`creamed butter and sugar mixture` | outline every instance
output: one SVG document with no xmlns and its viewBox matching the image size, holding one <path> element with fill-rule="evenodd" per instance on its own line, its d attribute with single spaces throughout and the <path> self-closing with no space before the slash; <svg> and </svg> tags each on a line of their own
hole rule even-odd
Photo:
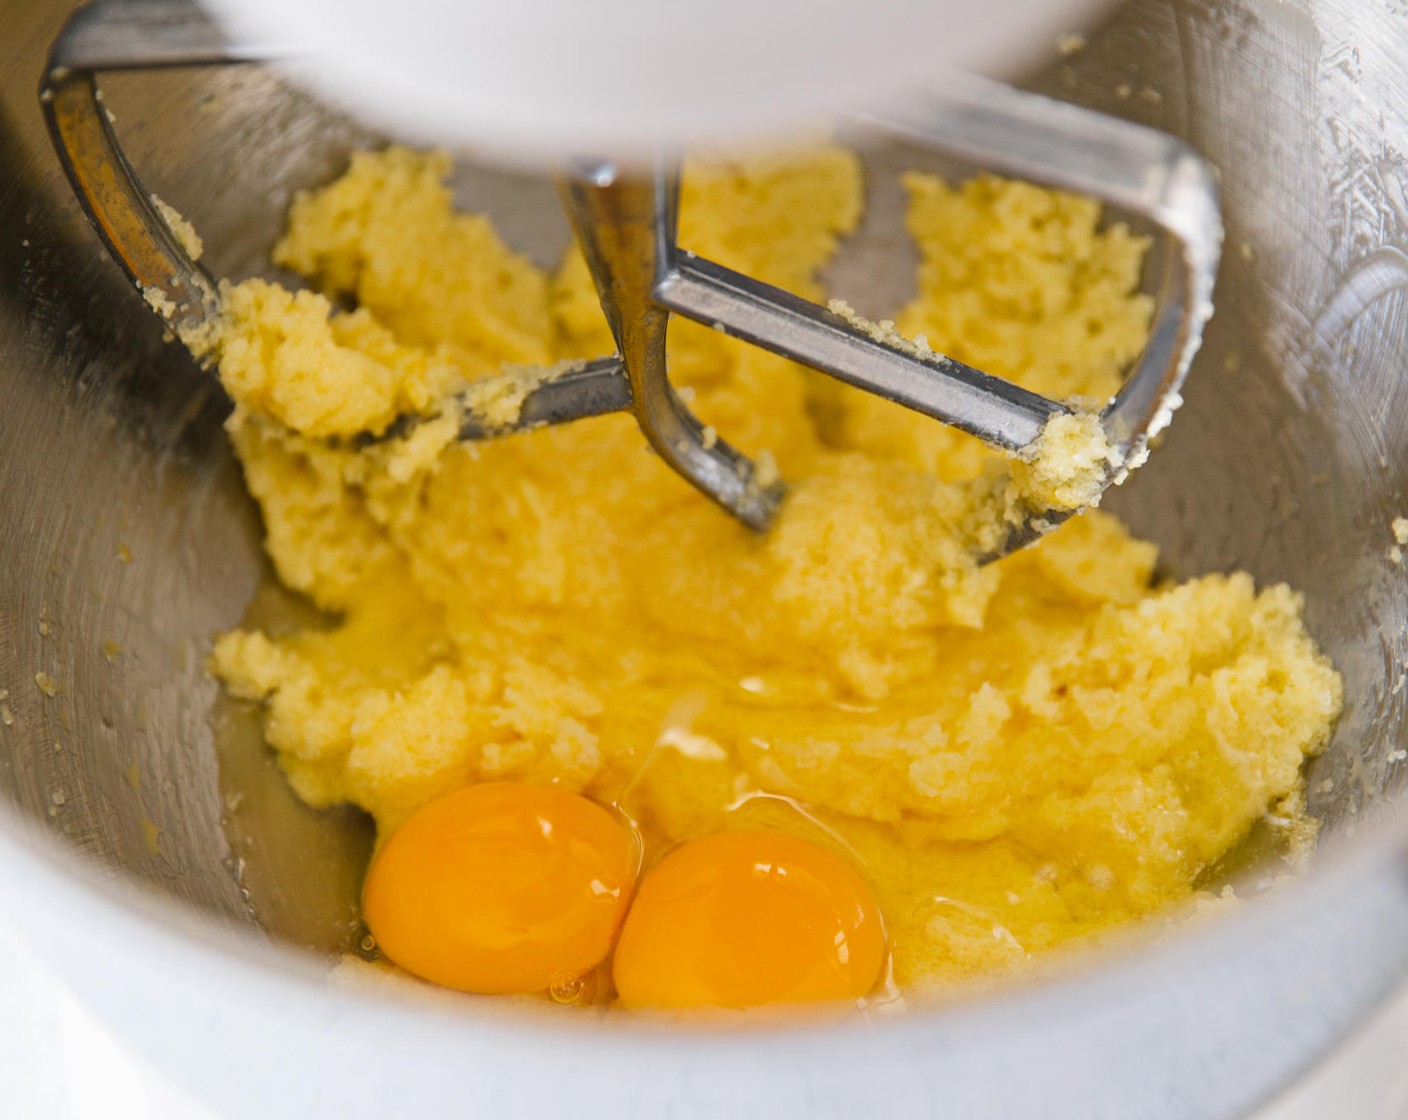
<svg viewBox="0 0 1408 1120">
<path fill-rule="evenodd" d="M 212 665 L 231 691 L 267 704 L 266 733 L 296 791 L 312 805 L 361 805 L 385 833 L 436 796 L 490 778 L 553 782 L 623 806 L 655 851 L 743 820 L 818 835 L 848 851 L 871 881 L 887 921 L 895 980 L 906 993 L 1022 971 L 1055 947 L 1082 942 L 1195 897 L 1203 874 L 1273 808 L 1302 826 L 1301 763 L 1324 746 L 1341 704 L 1341 680 L 1302 628 L 1300 598 L 1286 586 L 1259 588 L 1242 572 L 1155 584 L 1156 549 L 1094 510 L 1003 562 L 977 567 L 962 526 L 995 454 L 965 435 L 688 321 L 671 324 L 670 373 L 704 423 L 787 479 L 791 490 L 774 529 L 760 536 L 739 525 L 653 457 L 630 416 L 613 416 L 471 444 L 456 441 L 453 409 L 398 438 L 363 447 L 338 437 L 385 430 L 399 414 L 433 412 L 448 393 L 502 369 L 594 357 L 614 349 L 583 263 L 575 251 L 549 276 L 504 245 L 487 218 L 453 212 L 445 157 L 394 148 L 356 155 L 341 180 L 297 198 L 275 260 L 309 279 L 297 293 L 257 279 L 227 286 L 216 360 L 235 407 L 228 429 L 263 518 L 278 579 L 328 612 L 329 624 L 276 638 L 242 629 L 219 638 Z M 1103 228 L 1095 202 L 985 175 L 958 186 L 918 173 L 905 176 L 909 229 L 920 251 L 916 298 L 894 315 L 898 330 L 962 361 L 1058 398 L 1107 399 L 1145 340 L 1152 306 L 1136 289 L 1146 243 L 1119 224 Z M 814 300 L 826 299 L 817 276 L 860 217 L 863 178 L 854 155 L 825 145 L 785 160 L 747 158 L 692 165 L 684 179 L 681 244 Z"/>
</svg>

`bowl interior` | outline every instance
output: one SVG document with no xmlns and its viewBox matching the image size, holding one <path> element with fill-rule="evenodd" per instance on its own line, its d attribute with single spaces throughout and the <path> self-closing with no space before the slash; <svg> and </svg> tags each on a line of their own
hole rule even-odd
<svg viewBox="0 0 1408 1120">
<path fill-rule="evenodd" d="M 355 897 L 371 839 L 367 822 L 353 810 L 311 811 L 291 795 L 260 738 L 257 711 L 223 697 L 203 668 L 214 635 L 244 619 L 277 629 L 309 609 L 271 584 L 253 508 L 220 428 L 229 402 L 143 308 L 78 212 L 44 135 L 34 94 L 41 58 L 68 4 L 18 0 L 0 70 L 0 164 L 12 170 L 0 197 L 0 572 L 0 804 L 61 838 L 86 860 L 204 914 L 327 954 L 352 947 L 358 935 Z M 1408 390 L 1398 375 L 1408 336 L 1405 301 L 1407 201 L 1395 169 L 1408 85 L 1394 83 L 1393 33 L 1363 22 L 1338 28 L 1352 54 L 1338 76 L 1319 69 L 1329 32 L 1299 8 L 1260 0 L 1227 5 L 1143 0 L 1123 6 L 1078 53 L 1029 78 L 1033 87 L 1185 136 L 1220 168 L 1229 233 L 1213 320 L 1186 389 L 1187 402 L 1160 449 L 1107 506 L 1159 546 L 1169 576 L 1244 567 L 1263 583 L 1284 581 L 1305 592 L 1308 627 L 1345 676 L 1347 707 L 1331 749 L 1310 766 L 1311 809 L 1324 820 L 1322 850 L 1360 842 L 1367 826 L 1395 816 L 1403 785 L 1405 577 L 1390 555 L 1392 518 L 1407 511 Z M 350 150 L 379 140 L 258 67 L 111 77 L 104 86 L 127 150 L 150 188 L 195 222 L 217 275 L 265 274 L 291 193 L 337 175 Z M 550 179 L 462 160 L 455 184 L 461 205 L 491 214 L 508 244 L 551 267 L 568 241 Z M 842 296 L 849 277 L 885 275 L 856 305 L 874 314 L 903 297 L 906 279 L 893 173 L 923 158 L 898 146 L 869 149 L 871 217 L 834 272 Z"/>
</svg>

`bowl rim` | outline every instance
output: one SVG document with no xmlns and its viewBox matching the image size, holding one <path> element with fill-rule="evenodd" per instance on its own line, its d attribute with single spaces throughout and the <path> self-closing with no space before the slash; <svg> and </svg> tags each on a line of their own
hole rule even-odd
<svg viewBox="0 0 1408 1120">
<path fill-rule="evenodd" d="M 315 1011 L 343 1017 L 370 1014 L 414 1033 L 428 1026 L 458 1032 L 490 1056 L 555 1039 L 594 1061 L 610 1059 L 627 1043 L 633 1059 L 678 1058 L 681 1048 L 707 1041 L 710 1055 L 755 1051 L 760 1028 L 673 1023 L 664 1031 L 655 1017 L 603 1016 L 584 1022 L 544 1014 L 470 1013 L 467 1000 L 494 1000 L 425 988 L 435 1004 L 368 987 L 331 984 L 325 958 L 246 929 L 220 924 L 193 905 L 182 905 L 133 879 L 102 873 L 64 841 L 4 806 L 0 811 L 0 888 L 15 887 L 43 921 L 63 920 L 100 933 L 106 943 L 158 956 L 165 968 L 207 975 L 223 972 L 253 998 L 308 1001 Z M 1027 1030 L 1069 1025 L 1071 1007 L 1125 1001 L 1131 989 L 1174 983 L 1218 957 L 1248 950 L 1288 929 L 1297 915 L 1339 905 L 1345 894 L 1385 880 L 1408 897 L 1408 812 L 1387 812 L 1383 821 L 1257 896 L 1159 936 L 1145 922 L 1132 926 L 1127 937 L 1069 957 L 1069 964 L 1011 983 L 969 990 L 911 1012 L 868 1020 L 766 1023 L 770 1058 L 800 1057 L 845 1038 L 843 1052 L 860 1061 L 880 1050 L 953 1032 L 1011 1032 L 1014 1021 Z M 31 924 L 19 919 L 20 935 L 32 934 Z M 1408 945 L 1403 946 L 1402 965 L 1408 974 Z"/>
</svg>

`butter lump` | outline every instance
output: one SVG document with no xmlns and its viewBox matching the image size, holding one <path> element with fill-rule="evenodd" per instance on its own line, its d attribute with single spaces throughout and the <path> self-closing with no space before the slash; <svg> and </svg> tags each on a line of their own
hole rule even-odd
<svg viewBox="0 0 1408 1120">
<path fill-rule="evenodd" d="M 316 806 L 350 801 L 371 813 L 384 834 L 427 800 L 469 782 L 503 777 L 556 782 L 620 804 L 639 821 L 651 850 L 736 822 L 816 832 L 852 851 L 873 881 L 890 928 L 895 978 L 909 994 L 1031 970 L 1047 955 L 1200 897 L 1199 879 L 1274 807 L 1296 817 L 1303 759 L 1324 747 L 1342 702 L 1340 678 L 1303 630 L 1297 595 L 1235 573 L 1155 585 L 1156 549 L 1098 510 L 1079 515 L 1039 544 L 985 568 L 972 563 L 971 504 L 999 460 L 978 441 L 693 323 L 671 324 L 670 369 L 704 422 L 752 455 L 770 454 L 792 488 L 773 531 L 751 534 L 649 455 L 630 417 L 608 417 L 467 445 L 447 417 L 359 451 L 328 437 L 374 430 L 506 365 L 592 358 L 613 348 L 579 255 L 548 277 L 505 247 L 485 219 L 452 213 L 444 158 L 395 149 L 356 155 L 346 176 L 295 201 L 277 260 L 309 277 L 315 291 L 293 295 L 260 280 L 225 287 L 227 314 L 214 355 L 236 407 L 229 426 L 279 579 L 329 613 L 328 625 L 276 637 L 240 629 L 219 638 L 211 665 L 232 692 L 264 703 L 266 736 L 298 794 Z M 904 178 L 920 260 L 916 298 L 894 315 L 897 329 L 955 357 L 1058 398 L 1107 398 L 1146 337 L 1151 305 L 1136 289 L 1145 243 L 1118 224 L 1102 229 L 1091 201 L 984 176 L 955 187 L 917 173 Z M 859 218 L 863 184 L 854 156 L 828 145 L 784 158 L 721 159 L 688 168 L 681 244 L 815 299 L 825 296 L 817 275 Z M 1054 471 L 1026 479 L 1036 493 L 1085 505 L 1079 476 Z"/>
</svg>

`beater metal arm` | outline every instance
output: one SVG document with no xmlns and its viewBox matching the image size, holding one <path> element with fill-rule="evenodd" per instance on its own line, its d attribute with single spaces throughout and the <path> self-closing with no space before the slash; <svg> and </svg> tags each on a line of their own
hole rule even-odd
<svg viewBox="0 0 1408 1120">
<path fill-rule="evenodd" d="M 762 484 L 751 461 L 715 436 L 706 436 L 703 424 L 689 411 L 671 385 L 666 370 L 666 332 L 670 313 L 654 296 L 661 257 L 673 246 L 678 206 L 678 180 L 661 166 L 652 177 L 631 177 L 608 162 L 585 166 L 561 182 L 563 202 L 592 277 L 631 385 L 632 409 L 652 448 L 674 469 L 748 525 L 761 530 L 769 524 L 782 497 L 782 488 L 774 479 Z"/>
<path fill-rule="evenodd" d="M 523 399 L 518 421 L 499 428 L 467 407 L 460 435 L 467 439 L 630 409 L 652 446 L 667 463 L 751 527 L 766 527 L 784 492 L 780 482 L 759 478 L 754 463 L 704 429 L 671 386 L 666 369 L 665 336 L 670 312 L 686 315 L 1020 454 L 1066 406 L 917 346 L 896 341 L 819 306 L 683 250 L 676 245 L 678 190 L 673 170 L 663 165 L 640 177 L 599 162 L 581 166 L 561 184 L 563 198 L 620 352 L 554 376 L 503 373 L 501 388 Z M 862 121 L 873 129 L 915 139 L 993 170 L 1083 193 L 1148 220 L 1165 234 L 1156 315 L 1145 351 L 1100 418 L 1120 461 L 1109 477 L 1115 483 L 1143 460 L 1149 439 L 1167 424 L 1208 314 L 1222 234 L 1213 173 L 1191 149 L 1174 138 L 1127 122 L 983 80 L 951 74 L 943 91 L 913 105 L 908 115 Z M 93 76 L 102 71 L 245 62 L 297 54 L 286 46 L 230 42 L 192 0 L 97 0 L 71 16 L 54 45 L 40 94 L 56 150 L 81 203 L 105 243 L 160 317 L 179 335 L 219 314 L 218 288 L 207 272 L 190 257 L 123 155 Z M 1073 511 L 1032 509 L 1011 532 L 998 555 L 1033 540 Z M 402 432 L 416 418 L 401 418 L 389 434 Z"/>
<path fill-rule="evenodd" d="M 1218 188 L 1213 170 L 1188 144 L 1162 132 L 980 78 L 966 76 L 946 87 L 942 95 L 920 100 L 901 113 L 855 118 L 862 125 L 943 149 L 954 156 L 1004 174 L 1087 195 L 1152 223 L 1163 235 L 1154 319 L 1146 346 L 1121 388 L 1102 413 L 1102 423 L 1125 463 L 1113 480 L 1117 482 L 1142 461 L 1150 439 L 1166 427 L 1181 401 L 1179 391 L 1212 311 L 1212 297 L 1223 237 Z"/>
<path fill-rule="evenodd" d="M 41 105 L 63 169 L 104 244 L 173 332 L 200 325 L 213 314 L 217 305 L 216 285 L 206 270 L 193 261 L 155 207 L 150 193 L 142 186 L 118 142 L 94 75 L 101 70 L 232 63 L 246 60 L 207 18 L 192 18 L 193 6 L 180 0 L 111 0 L 77 9 L 54 44 L 40 87 Z"/>
<path fill-rule="evenodd" d="M 263 61 L 296 53 L 285 46 L 232 42 L 192 0 L 98 0 L 76 10 L 55 40 L 40 86 L 40 101 L 59 161 L 85 212 L 109 252 L 173 334 L 184 336 L 217 319 L 219 312 L 218 286 L 206 269 L 193 259 L 158 209 L 122 150 L 95 79 L 105 71 L 194 67 Z M 592 361 L 555 377 L 532 381 L 524 393 L 517 423 L 505 430 L 466 408 L 460 438 L 474 439 L 630 409 L 631 391 L 618 357 Z M 511 392 L 524 386 L 522 373 L 502 374 L 503 387 Z M 388 435 L 404 431 L 417 419 L 406 417 L 394 424 Z M 491 398 L 490 387 L 480 382 L 478 390 Z"/>
<path fill-rule="evenodd" d="M 777 480 L 760 487 L 753 462 L 706 430 L 675 393 L 667 374 L 665 339 L 670 311 L 677 312 L 956 427 L 1006 450 L 1019 451 L 1033 443 L 1051 416 L 1068 411 L 1067 407 L 938 354 L 897 349 L 837 314 L 783 290 L 677 248 L 678 180 L 673 168 L 659 162 L 651 173 L 631 175 L 607 161 L 580 166 L 561 182 L 561 195 L 631 383 L 632 409 L 651 446 L 674 469 L 752 528 L 767 527 L 784 492 Z"/>
<path fill-rule="evenodd" d="M 653 291 L 657 303 L 746 341 L 824 372 L 846 383 L 961 429 L 996 447 L 1016 452 L 1033 443 L 1050 417 L 1070 410 L 1065 406 L 937 353 L 909 352 L 879 340 L 841 316 L 793 294 L 677 248 L 672 239 L 664 248 L 662 273 Z"/>
</svg>

